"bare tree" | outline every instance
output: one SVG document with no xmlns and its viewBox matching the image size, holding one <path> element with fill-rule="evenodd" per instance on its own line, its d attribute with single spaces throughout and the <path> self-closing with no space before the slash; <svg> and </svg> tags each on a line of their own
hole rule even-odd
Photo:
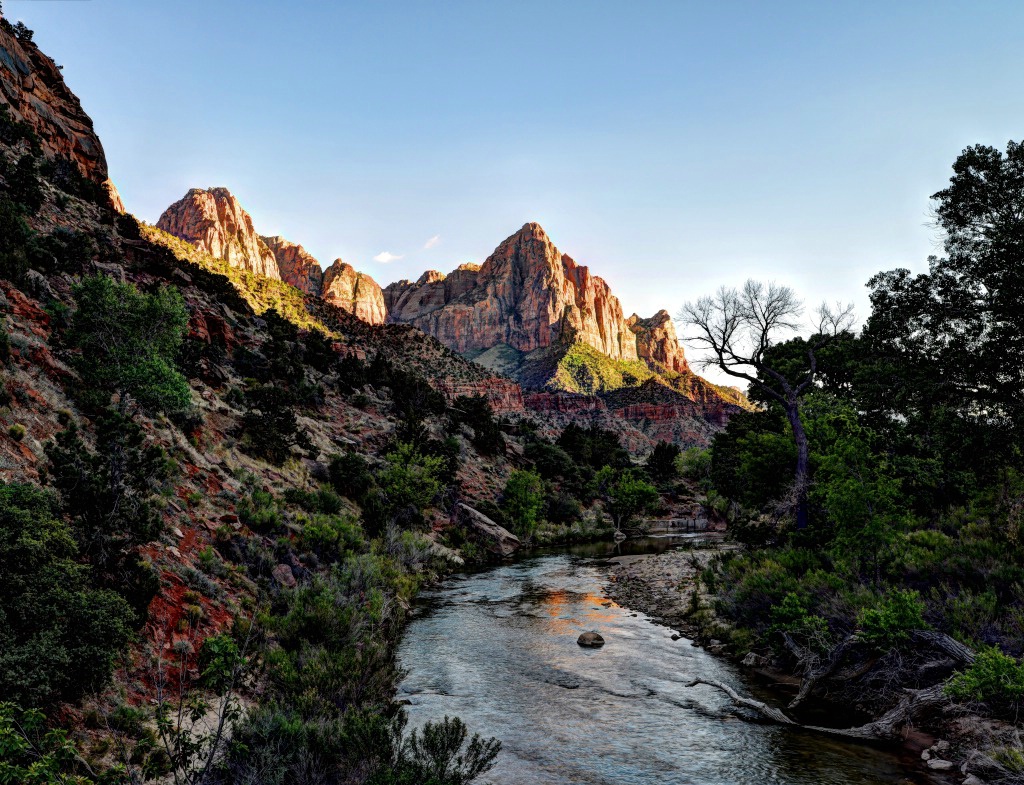
<svg viewBox="0 0 1024 785">
<path fill-rule="evenodd" d="M 804 307 L 789 287 L 749 280 L 739 289 L 723 287 L 713 296 L 706 296 L 684 305 L 678 318 L 696 330 L 696 334 L 688 338 L 691 343 L 710 350 L 711 354 L 697 363 L 703 367 L 717 367 L 727 374 L 745 380 L 782 406 L 792 429 L 797 455 L 794 483 L 798 529 L 807 527 L 807 503 L 809 480 L 809 445 L 800 413 L 800 399 L 813 383 L 817 372 L 816 352 L 836 337 L 854 326 L 852 305 L 831 307 L 823 303 L 815 312 L 814 334 L 806 343 L 808 366 L 800 379 L 792 380 L 768 364 L 768 351 L 782 339 L 799 329 Z"/>
</svg>

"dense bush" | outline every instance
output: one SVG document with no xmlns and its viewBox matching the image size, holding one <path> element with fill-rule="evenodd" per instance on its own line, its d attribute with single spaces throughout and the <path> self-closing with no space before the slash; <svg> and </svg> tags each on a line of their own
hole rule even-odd
<svg viewBox="0 0 1024 785">
<path fill-rule="evenodd" d="M 78 351 L 73 361 L 91 401 L 102 406 L 109 402 L 112 395 L 117 396 L 123 412 L 133 400 L 148 410 L 175 411 L 187 407 L 192 400 L 188 383 L 174 365 L 187 327 L 188 317 L 181 295 L 175 288 L 162 287 L 153 293 L 140 292 L 134 285 L 118 283 L 108 276 L 85 277 L 73 290 L 76 306 L 66 338 L 68 346 Z"/>
<path fill-rule="evenodd" d="M 0 485 L 0 595 L 5 599 L 0 614 L 0 700 L 10 700 L 29 707 L 45 706 L 60 700 L 74 700 L 86 692 L 100 688 L 109 680 L 114 661 L 131 638 L 132 610 L 120 596 L 107 590 L 94 588 L 90 568 L 79 561 L 79 552 L 69 527 L 57 519 L 57 505 L 52 496 L 30 485 Z"/>
<path fill-rule="evenodd" d="M 501 506 L 507 521 L 511 523 L 513 531 L 520 539 L 529 540 L 532 535 L 544 506 L 544 485 L 539 475 L 530 471 L 514 470 L 507 481 L 501 497 Z"/>
<path fill-rule="evenodd" d="M 963 701 L 977 701 L 990 704 L 992 708 L 1011 717 L 1015 717 L 1024 699 L 1024 664 L 1005 654 L 995 647 L 987 647 L 978 652 L 976 660 L 967 670 L 957 674 L 949 683 L 946 690 L 949 695 L 955 699 Z"/>
</svg>

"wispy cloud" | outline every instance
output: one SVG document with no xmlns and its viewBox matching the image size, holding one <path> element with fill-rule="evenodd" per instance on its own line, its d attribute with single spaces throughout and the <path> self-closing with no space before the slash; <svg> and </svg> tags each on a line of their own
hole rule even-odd
<svg viewBox="0 0 1024 785">
<path fill-rule="evenodd" d="M 384 250 L 383 252 L 373 257 L 373 260 L 379 263 L 386 264 L 405 257 L 402 255 L 396 255 Z"/>
<path fill-rule="evenodd" d="M 426 241 L 424 245 L 424 249 L 430 249 L 435 247 L 440 244 L 441 239 L 441 235 L 434 235 Z"/>
</svg>

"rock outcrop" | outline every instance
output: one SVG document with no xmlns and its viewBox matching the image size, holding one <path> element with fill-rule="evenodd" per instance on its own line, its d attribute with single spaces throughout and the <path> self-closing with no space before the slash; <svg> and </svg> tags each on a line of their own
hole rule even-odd
<svg viewBox="0 0 1024 785">
<path fill-rule="evenodd" d="M 255 230 L 251 216 L 244 210 L 238 201 L 225 187 L 209 189 L 191 188 L 184 197 L 167 208 L 156 223 L 158 228 L 192 244 L 212 256 L 227 262 L 231 267 L 240 268 L 274 279 L 281 278 L 274 255 Z"/>
<path fill-rule="evenodd" d="M 456 522 L 474 532 L 482 541 L 483 546 L 492 553 L 504 557 L 512 555 L 521 545 L 519 538 L 483 514 L 460 501 L 456 506 L 455 516 Z"/>
<path fill-rule="evenodd" d="M 684 373 L 689 371 L 689 366 L 679 342 L 670 314 L 664 310 L 660 310 L 652 318 L 644 319 L 633 313 L 627 322 L 635 335 L 638 356 L 657 371 L 659 366 L 668 371 Z"/>
<path fill-rule="evenodd" d="M 107 164 L 102 145 L 94 130 L 92 121 L 84 111 L 79 100 L 65 84 L 60 70 L 53 60 L 41 52 L 27 36 L 18 36 L 9 21 L 0 19 L 0 105 L 10 112 L 12 119 L 27 123 L 37 135 L 44 154 L 51 158 L 65 158 L 75 163 L 82 175 L 100 184 L 108 177 Z"/>
<path fill-rule="evenodd" d="M 266 237 L 260 237 L 274 255 L 281 280 L 308 294 L 319 296 L 321 292 L 323 272 L 319 263 L 303 246 L 291 242 L 280 236 Z"/>
<path fill-rule="evenodd" d="M 391 321 L 413 324 L 459 352 L 483 351 L 501 343 L 525 353 L 557 343 L 585 342 L 613 359 L 637 359 L 636 340 L 624 318 L 621 306 L 605 281 L 560 252 L 537 223 L 530 223 L 503 242 L 480 268 L 465 264 L 446 277 L 433 271 L 424 274 L 415 284 L 403 280 L 388 287 L 385 296 Z"/>
<path fill-rule="evenodd" d="M 425 272 L 416 282 L 400 281 L 383 290 L 389 321 L 412 324 L 459 352 L 477 355 L 499 347 L 527 353 L 555 345 L 587 344 L 613 360 L 644 360 L 653 370 L 684 373 L 690 371 L 668 312 L 662 310 L 650 319 L 624 318 L 621 305 L 604 280 L 557 249 L 539 225 L 531 222 L 503 242 L 481 266 L 465 264 L 446 276 L 436 271 Z"/>
<path fill-rule="evenodd" d="M 384 296 L 380 286 L 368 275 L 359 272 L 348 264 L 337 258 L 324 273 L 323 277 L 321 295 L 324 300 L 346 311 L 371 324 L 384 324 L 387 314 Z"/>
</svg>

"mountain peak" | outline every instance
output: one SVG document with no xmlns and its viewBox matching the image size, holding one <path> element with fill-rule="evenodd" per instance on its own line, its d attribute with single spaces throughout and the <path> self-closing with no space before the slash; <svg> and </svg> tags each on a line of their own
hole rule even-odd
<svg viewBox="0 0 1024 785">
<path fill-rule="evenodd" d="M 166 209 L 157 222 L 157 227 L 192 244 L 214 257 L 225 261 L 232 267 L 245 269 L 273 279 L 281 279 L 277 262 L 272 252 L 256 232 L 252 219 L 226 187 L 217 187 L 208 189 L 192 188 L 183 197 Z"/>
</svg>

